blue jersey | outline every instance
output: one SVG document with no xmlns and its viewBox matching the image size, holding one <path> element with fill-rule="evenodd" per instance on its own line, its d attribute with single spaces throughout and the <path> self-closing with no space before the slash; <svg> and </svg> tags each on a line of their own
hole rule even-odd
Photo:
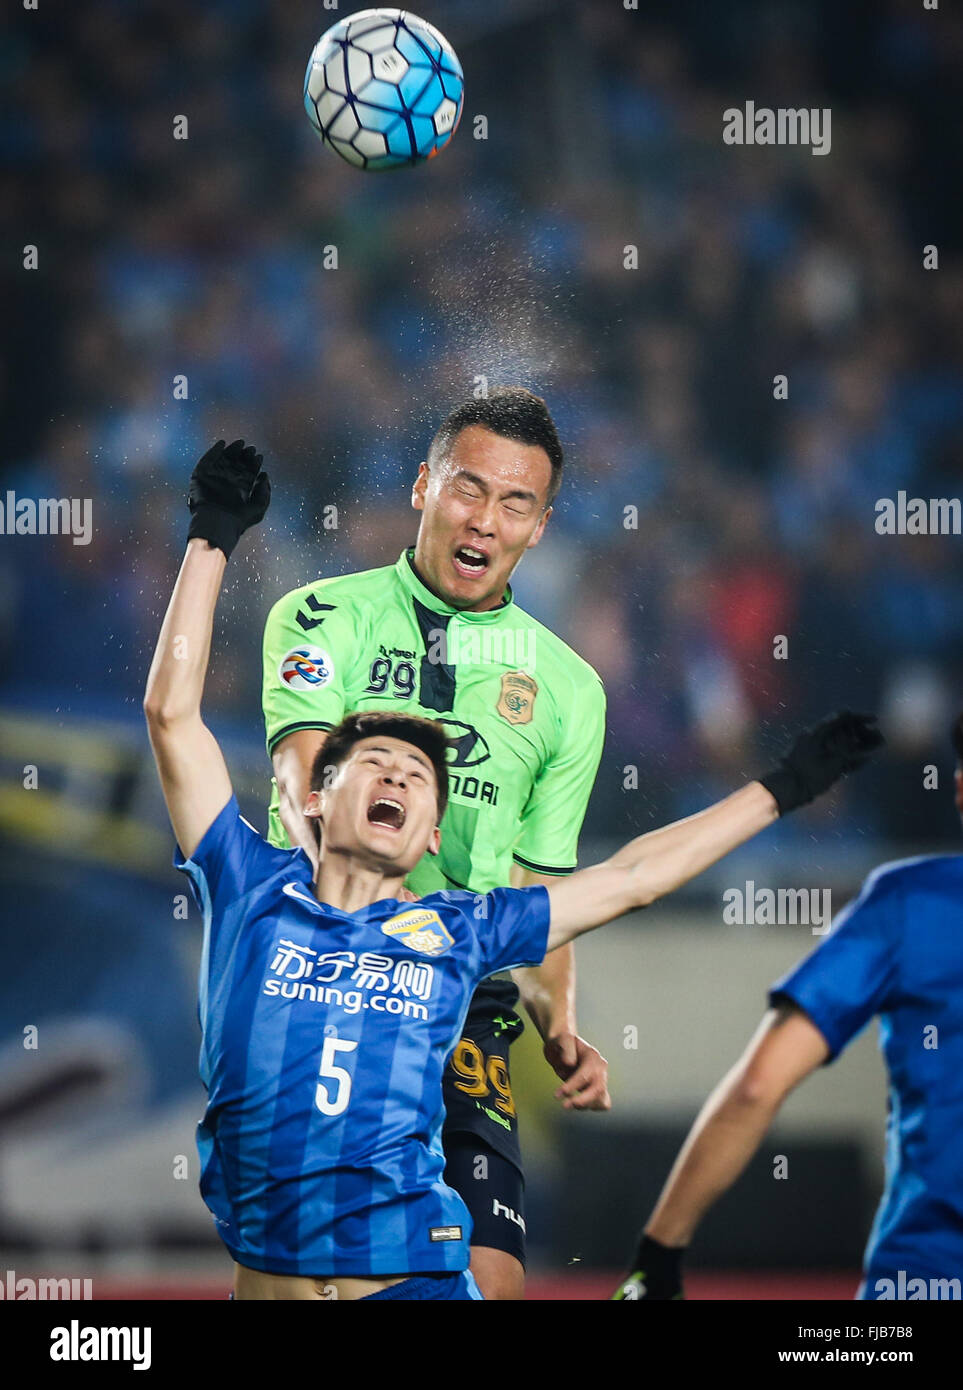
<svg viewBox="0 0 963 1390">
<path fill-rule="evenodd" d="M 312 890 L 312 867 L 304 852 L 274 849 L 242 818 L 232 796 L 188 861 L 176 854 L 174 863 L 190 876 L 203 913 L 204 935 L 200 973 L 201 1075 L 209 1100 L 197 1134 L 202 1166 L 201 1190 L 222 1239 L 237 1262 L 257 1270 L 290 1275 L 391 1275 L 465 1270 L 469 1261 L 470 1216 L 460 1197 L 444 1183 L 442 1069 L 460 1036 L 470 997 L 479 980 L 491 973 L 543 960 L 549 925 L 549 899 L 545 888 L 495 889 L 486 894 L 442 890 L 411 904 L 387 898 L 351 914 L 317 901 Z"/>
<path fill-rule="evenodd" d="M 859 897 L 840 914 L 831 933 L 804 962 L 773 987 L 771 1001 L 786 995 L 802 1008 L 825 1037 L 833 1060 L 874 1014 L 880 1015 L 880 1044 L 888 1071 L 889 1087 L 885 1189 L 866 1249 L 864 1297 L 875 1298 L 874 1279 L 894 1278 L 901 1269 L 914 1278 L 958 1278 L 963 1270 L 963 943 L 963 856 L 920 857 L 880 867 L 868 878 Z"/>
</svg>

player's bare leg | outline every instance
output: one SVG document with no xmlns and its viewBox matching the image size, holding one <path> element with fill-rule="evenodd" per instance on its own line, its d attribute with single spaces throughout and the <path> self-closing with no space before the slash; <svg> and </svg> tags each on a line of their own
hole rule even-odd
<svg viewBox="0 0 963 1390">
<path fill-rule="evenodd" d="M 516 1257 L 496 1248 L 472 1245 L 470 1269 L 485 1299 L 499 1301 L 520 1300 L 524 1298 L 525 1268 Z"/>
</svg>

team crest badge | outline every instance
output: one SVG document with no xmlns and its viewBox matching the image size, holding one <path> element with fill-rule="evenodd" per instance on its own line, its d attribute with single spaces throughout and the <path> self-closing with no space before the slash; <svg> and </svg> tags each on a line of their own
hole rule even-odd
<svg viewBox="0 0 963 1390">
<path fill-rule="evenodd" d="M 453 944 L 453 938 L 435 911 L 426 909 L 412 908 L 382 923 L 382 932 L 388 936 L 399 937 L 406 946 L 422 954 L 437 956 L 446 952 Z"/>
<path fill-rule="evenodd" d="M 538 688 L 534 678 L 520 671 L 504 673 L 501 678 L 501 691 L 496 707 L 498 713 L 512 725 L 531 723 Z"/>
</svg>

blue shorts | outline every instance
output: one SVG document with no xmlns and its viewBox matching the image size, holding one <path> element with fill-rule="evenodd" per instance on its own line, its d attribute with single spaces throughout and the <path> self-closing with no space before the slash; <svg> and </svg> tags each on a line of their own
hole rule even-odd
<svg viewBox="0 0 963 1390">
<path fill-rule="evenodd" d="M 448 1275 L 413 1276 L 385 1289 L 364 1297 L 361 1301 L 384 1300 L 483 1300 L 483 1296 L 470 1270 Z"/>
</svg>

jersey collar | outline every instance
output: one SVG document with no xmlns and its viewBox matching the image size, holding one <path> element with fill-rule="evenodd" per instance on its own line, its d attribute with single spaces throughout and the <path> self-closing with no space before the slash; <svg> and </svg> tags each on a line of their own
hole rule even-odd
<svg viewBox="0 0 963 1390">
<path fill-rule="evenodd" d="M 423 584 L 414 567 L 414 547 L 408 547 L 400 556 L 394 569 L 403 587 L 431 612 L 440 615 L 451 616 L 458 615 L 461 619 L 473 623 L 490 623 L 498 621 L 514 606 L 513 594 L 510 586 L 506 586 L 504 601 L 495 608 L 481 612 L 468 611 L 450 606 Z"/>
</svg>

